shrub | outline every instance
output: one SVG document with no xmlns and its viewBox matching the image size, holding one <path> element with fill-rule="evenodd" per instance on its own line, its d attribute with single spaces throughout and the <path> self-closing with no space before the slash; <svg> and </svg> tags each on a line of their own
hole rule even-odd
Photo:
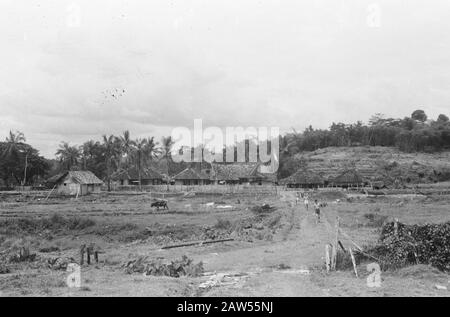
<svg viewBox="0 0 450 317">
<path fill-rule="evenodd" d="M 423 264 L 429 264 L 443 271 L 450 271 L 450 222 L 439 224 L 413 225 L 406 225 L 398 222 L 397 235 L 395 232 L 395 224 L 393 222 L 385 224 L 382 228 L 380 238 L 377 245 L 366 249 L 366 252 L 373 255 L 381 260 L 381 265 L 387 268 L 400 268 L 408 265 Z"/>
</svg>

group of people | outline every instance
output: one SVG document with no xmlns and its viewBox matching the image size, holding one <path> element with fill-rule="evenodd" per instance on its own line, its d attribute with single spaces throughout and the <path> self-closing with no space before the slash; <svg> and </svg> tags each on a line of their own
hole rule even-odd
<svg viewBox="0 0 450 317">
<path fill-rule="evenodd" d="M 296 202 L 297 206 L 300 201 L 301 198 L 303 198 L 303 201 L 306 211 L 309 211 L 309 205 L 310 203 L 308 195 L 303 193 L 297 193 Z M 317 223 L 321 222 L 320 221 L 320 215 L 321 211 L 320 210 L 321 205 L 317 199 L 315 199 L 313 204 L 314 212 L 317 218 Z"/>
</svg>

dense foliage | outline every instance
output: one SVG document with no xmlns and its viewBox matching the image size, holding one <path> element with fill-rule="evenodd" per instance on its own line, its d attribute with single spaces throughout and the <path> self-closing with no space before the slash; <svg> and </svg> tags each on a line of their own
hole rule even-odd
<svg viewBox="0 0 450 317">
<path fill-rule="evenodd" d="M 313 129 L 311 126 L 302 133 L 290 133 L 284 136 L 282 144 L 283 150 L 291 153 L 297 153 L 303 151 L 312 151 L 322 148 L 333 146 L 337 147 L 342 146 L 359 146 L 363 145 L 374 146 L 397 146 L 400 150 L 409 152 L 418 151 L 437 151 L 450 148 L 450 123 L 448 117 L 442 113 L 437 120 L 422 121 L 426 116 L 424 112 L 422 118 L 415 111 L 411 117 L 406 117 L 402 119 L 385 118 L 380 113 L 371 118 L 368 124 L 364 124 L 360 121 L 354 124 L 332 123 L 329 129 Z M 413 119 L 418 117 L 422 120 Z"/>
<path fill-rule="evenodd" d="M 385 268 L 400 268 L 408 265 L 421 264 L 428 264 L 444 271 L 450 271 L 450 222 L 441 224 L 407 225 L 398 222 L 396 230 L 394 223 L 388 223 L 383 226 L 378 245 L 367 250 L 368 253 L 380 259 Z"/>
<path fill-rule="evenodd" d="M 16 133 L 10 132 L 9 136 L 6 138 L 5 142 L 0 142 L 0 177 L 2 184 L 2 186 L 7 187 L 14 185 L 33 185 L 45 176 L 50 167 L 50 162 L 38 154 L 40 152 L 24 142 L 26 142 L 24 135 L 19 132 Z"/>
</svg>

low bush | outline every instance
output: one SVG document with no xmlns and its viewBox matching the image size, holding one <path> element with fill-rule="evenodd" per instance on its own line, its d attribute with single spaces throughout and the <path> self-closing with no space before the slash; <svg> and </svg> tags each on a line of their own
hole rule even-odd
<svg viewBox="0 0 450 317">
<path fill-rule="evenodd" d="M 450 271 L 450 222 L 439 224 L 413 225 L 408 225 L 397 222 L 397 229 L 395 229 L 395 224 L 391 222 L 384 225 L 382 228 L 378 244 L 373 247 L 366 248 L 365 252 L 379 259 L 383 268 L 401 268 L 409 265 L 422 264 L 427 264 L 437 268 L 442 271 Z"/>
</svg>

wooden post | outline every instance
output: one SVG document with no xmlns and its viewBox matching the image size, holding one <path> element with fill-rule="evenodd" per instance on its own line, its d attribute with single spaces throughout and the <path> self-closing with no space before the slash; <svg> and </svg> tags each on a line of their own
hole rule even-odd
<svg viewBox="0 0 450 317">
<path fill-rule="evenodd" d="M 325 247 L 325 251 L 326 267 L 327 273 L 329 273 L 331 268 L 331 252 L 330 248 L 331 248 L 330 244 L 327 244 Z"/>
<path fill-rule="evenodd" d="M 335 245 L 332 245 L 331 248 L 331 268 L 332 270 L 336 270 L 337 258 L 337 249 Z"/>
<path fill-rule="evenodd" d="M 83 265 L 84 263 L 84 255 L 86 246 L 84 245 L 82 245 L 80 249 L 80 265 Z"/>
<path fill-rule="evenodd" d="M 358 279 L 358 274 L 357 270 L 356 263 L 353 252 L 351 248 L 350 246 L 349 251 L 351 258 L 355 274 Z"/>
<path fill-rule="evenodd" d="M 339 232 L 340 220 L 338 216 L 336 217 L 335 230 L 335 239 L 332 252 L 332 269 L 334 270 L 336 269 L 337 255 L 338 246 L 339 238 Z"/>
<path fill-rule="evenodd" d="M 396 237 L 398 234 L 398 220 L 399 219 L 395 218 L 394 223 L 394 233 Z"/>
<path fill-rule="evenodd" d="M 90 265 L 90 263 L 91 249 L 89 246 L 86 250 L 87 258 L 87 264 Z"/>
</svg>

